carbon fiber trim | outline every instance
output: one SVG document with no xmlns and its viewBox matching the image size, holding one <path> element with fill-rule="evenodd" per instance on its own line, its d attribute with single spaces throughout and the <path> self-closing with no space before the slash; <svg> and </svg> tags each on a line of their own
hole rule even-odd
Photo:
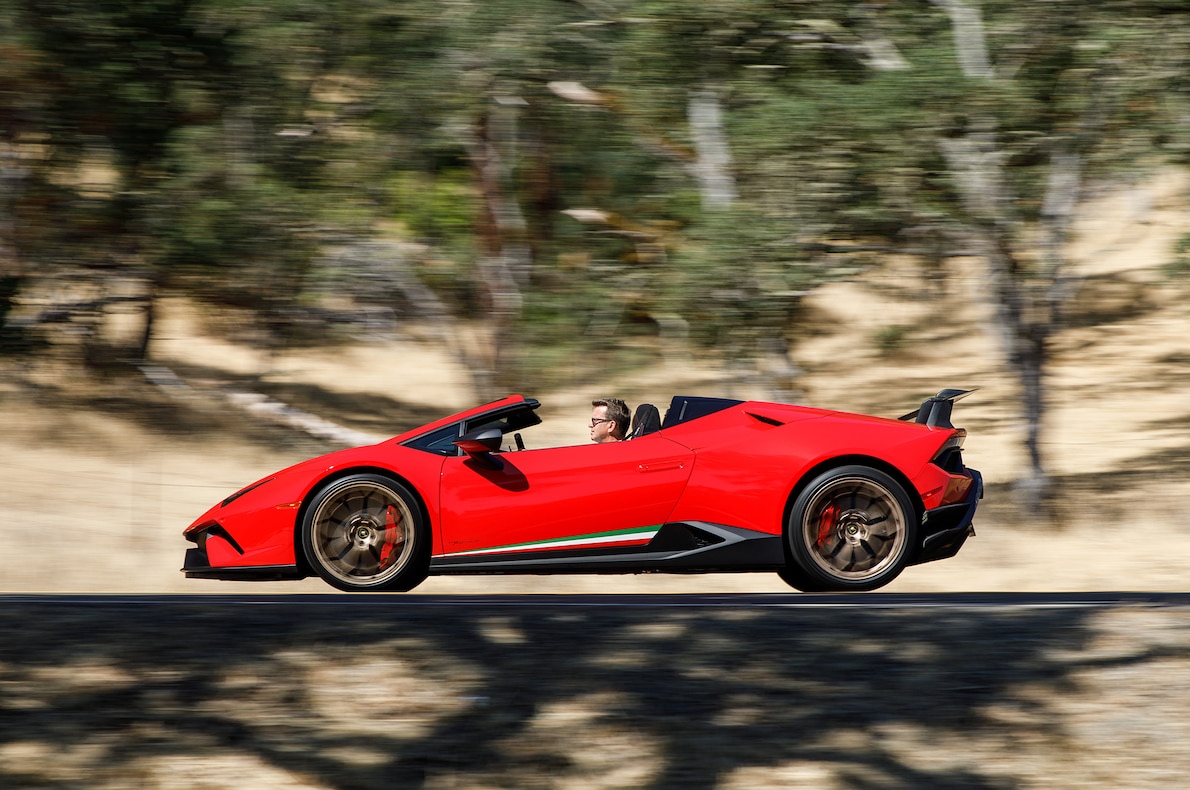
<svg viewBox="0 0 1190 790">
<path fill-rule="evenodd" d="M 785 566 L 782 536 L 702 522 L 678 522 L 664 524 L 651 541 L 644 545 L 605 550 L 600 549 L 531 551 L 510 555 L 506 553 L 433 558 L 430 568 L 430 575 L 467 574 L 532 573 L 542 574 L 664 572 L 676 573 L 714 571 L 727 572 L 771 571 Z"/>
<path fill-rule="evenodd" d="M 211 567 L 205 550 L 200 547 L 187 549 L 182 570 L 186 578 L 192 578 L 237 581 L 295 580 L 305 578 L 305 574 L 300 571 L 296 565 L 277 566 Z"/>
<path fill-rule="evenodd" d="M 910 564 L 919 564 L 955 556 L 968 538 L 974 535 L 973 520 L 977 505 L 983 496 L 983 483 L 981 474 L 974 470 L 968 470 L 974 479 L 965 501 L 928 511 L 922 529 L 925 534 L 918 552 Z"/>
</svg>

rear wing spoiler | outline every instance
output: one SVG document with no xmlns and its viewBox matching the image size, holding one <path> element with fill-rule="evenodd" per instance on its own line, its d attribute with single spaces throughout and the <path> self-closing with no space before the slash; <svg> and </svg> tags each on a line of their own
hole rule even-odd
<svg viewBox="0 0 1190 790">
<path fill-rule="evenodd" d="M 954 403 L 976 390 L 944 389 L 936 395 L 924 400 L 918 409 L 899 418 L 904 421 L 913 421 L 931 428 L 937 427 L 952 428 L 951 416 Z"/>
</svg>

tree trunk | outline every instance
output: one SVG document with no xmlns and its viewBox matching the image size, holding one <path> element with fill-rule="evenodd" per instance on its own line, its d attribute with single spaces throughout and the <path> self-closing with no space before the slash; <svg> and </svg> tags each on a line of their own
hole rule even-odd
<svg viewBox="0 0 1190 790">
<path fill-rule="evenodd" d="M 143 322 L 141 334 L 139 338 L 136 350 L 136 358 L 143 363 L 149 361 L 150 348 L 157 315 L 157 308 L 159 285 L 155 278 L 148 278 L 146 285 L 146 292 L 143 311 Z"/>
<path fill-rule="evenodd" d="M 1052 305 L 1046 300 L 1039 300 L 1036 286 L 1030 286 L 1030 277 L 1012 245 L 1017 231 L 1011 216 L 1011 206 L 1001 167 L 1001 156 L 992 133 L 988 130 L 991 120 L 978 121 L 979 130 L 970 132 L 965 137 L 941 140 L 942 150 L 968 213 L 974 218 L 968 229 L 987 264 L 989 283 L 988 294 L 994 305 L 997 327 L 1003 343 L 1006 361 L 1021 385 L 1022 409 L 1026 427 L 1024 443 L 1030 464 L 1029 475 L 1023 483 L 1024 499 L 1030 502 L 1044 493 L 1047 480 L 1040 445 L 1041 426 L 1045 412 L 1044 369 L 1048 359 L 1048 344 L 1054 318 Z"/>
<path fill-rule="evenodd" d="M 1025 503 L 1037 505 L 1048 484 L 1040 444 L 1040 439 L 1045 407 L 1044 374 L 1049 355 L 1049 339 L 1052 333 L 1053 315 L 1042 305 L 1038 305 L 1034 294 L 1027 284 L 1023 269 L 1008 241 L 997 228 L 985 226 L 983 243 L 986 253 L 997 320 L 1004 342 L 1007 362 L 1020 383 L 1025 432 L 1024 444 L 1029 460 L 1029 476 L 1021 481 Z"/>
<path fill-rule="evenodd" d="M 523 302 L 522 287 L 528 283 L 533 262 L 526 242 L 527 226 L 517 201 L 504 151 L 516 152 L 515 107 L 496 106 L 482 119 L 469 143 L 471 165 L 481 197 L 478 236 L 483 240 L 483 250 L 476 271 L 483 297 L 487 334 L 487 347 L 478 351 L 480 358 L 471 368 L 476 391 L 483 398 L 496 396 L 496 374 L 503 369 L 512 324 L 520 314 Z"/>
<path fill-rule="evenodd" d="M 717 91 L 709 87 L 692 92 L 688 100 L 687 115 L 697 155 L 693 170 L 700 184 L 703 208 L 709 210 L 728 208 L 737 198 L 736 183 L 730 171 L 731 159 L 723 124 L 721 102 Z"/>
<path fill-rule="evenodd" d="M 971 231 L 986 258 L 997 323 L 1004 342 L 1006 361 L 1020 382 L 1025 431 L 1024 443 L 1030 469 L 1020 488 L 1024 505 L 1035 506 L 1042 502 L 1048 485 L 1040 439 L 1045 411 L 1045 369 L 1049 353 L 1048 345 L 1057 315 L 1054 283 L 1062 271 L 1063 249 L 1067 228 L 1077 198 L 1078 168 L 1067 160 L 1055 156 L 1046 204 L 1054 208 L 1042 223 L 1047 242 L 1045 253 L 1047 262 L 1042 271 L 1031 276 L 1014 251 L 1013 240 L 1018 236 L 1011 195 L 1003 171 L 1004 153 L 997 144 L 995 119 L 988 116 L 973 118 L 966 134 L 939 142 L 968 213 L 975 219 Z M 989 59 L 980 11 L 959 0 L 931 0 L 949 15 L 959 64 L 966 78 L 988 81 L 996 78 Z"/>
<path fill-rule="evenodd" d="M 994 79 L 994 73 L 989 59 L 982 19 L 978 8 L 974 8 L 959 0 L 930 0 L 936 5 L 944 9 L 950 18 L 952 27 L 952 32 L 961 68 L 966 77 L 981 79 Z"/>
</svg>

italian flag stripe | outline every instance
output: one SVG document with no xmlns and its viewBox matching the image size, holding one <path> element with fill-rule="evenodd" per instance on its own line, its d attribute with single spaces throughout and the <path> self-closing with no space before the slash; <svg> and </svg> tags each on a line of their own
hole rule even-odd
<svg viewBox="0 0 1190 790">
<path fill-rule="evenodd" d="M 645 543 L 652 539 L 659 530 L 659 525 L 621 530 L 595 533 L 582 536 L 528 542 L 446 554 L 445 557 L 454 557 L 484 554 L 493 554 L 548 550 L 564 548 L 578 548 L 613 543 Z"/>
</svg>

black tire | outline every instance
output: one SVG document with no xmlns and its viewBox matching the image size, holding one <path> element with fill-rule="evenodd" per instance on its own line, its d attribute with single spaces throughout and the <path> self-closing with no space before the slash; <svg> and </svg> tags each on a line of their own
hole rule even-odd
<svg viewBox="0 0 1190 790">
<path fill-rule="evenodd" d="M 781 578 L 795 588 L 808 592 L 831 591 L 864 591 L 876 589 L 893 581 L 906 568 L 916 544 L 917 525 L 916 512 L 902 485 L 883 471 L 863 466 L 844 466 L 821 473 L 796 498 L 786 529 L 786 538 L 791 558 L 788 566 L 780 572 Z"/>
<path fill-rule="evenodd" d="M 301 524 L 301 542 L 306 559 L 317 574 L 332 586 L 345 591 L 408 591 L 422 582 L 428 574 L 431 549 L 430 531 L 416 499 L 404 486 L 389 478 L 374 474 L 356 474 L 331 482 L 317 493 L 306 510 Z"/>
</svg>

